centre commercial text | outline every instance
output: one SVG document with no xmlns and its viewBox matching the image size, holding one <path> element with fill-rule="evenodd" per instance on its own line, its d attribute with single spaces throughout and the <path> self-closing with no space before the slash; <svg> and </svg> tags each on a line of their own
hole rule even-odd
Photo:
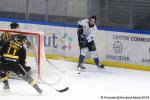
<svg viewBox="0 0 150 100">
<path fill-rule="evenodd" d="M 140 37 L 133 36 L 133 37 L 122 35 L 113 35 L 113 39 L 121 40 L 134 41 L 148 42 L 150 42 L 150 38 Z"/>
<path fill-rule="evenodd" d="M 138 36 L 134 36 L 120 35 L 113 35 L 113 39 L 118 40 L 132 41 L 133 41 L 137 42 L 135 41 L 140 42 L 150 42 L 150 38 L 144 37 L 138 37 L 140 36 L 136 37 Z M 144 58 L 142 58 L 142 63 L 150 63 L 150 59 Z"/>
</svg>

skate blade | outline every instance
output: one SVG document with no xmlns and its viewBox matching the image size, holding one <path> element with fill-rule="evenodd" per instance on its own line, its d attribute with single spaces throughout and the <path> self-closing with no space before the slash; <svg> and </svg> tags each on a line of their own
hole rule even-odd
<svg viewBox="0 0 150 100">
<path fill-rule="evenodd" d="M 77 68 L 77 71 L 80 72 L 84 72 L 85 70 L 86 69 Z"/>
</svg>

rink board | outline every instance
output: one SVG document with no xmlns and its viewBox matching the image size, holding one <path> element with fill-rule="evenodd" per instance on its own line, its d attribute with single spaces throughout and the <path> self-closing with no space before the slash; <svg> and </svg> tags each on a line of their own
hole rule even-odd
<svg viewBox="0 0 150 100">
<path fill-rule="evenodd" d="M 105 28 L 99 28 L 98 32 L 97 32 L 95 40 L 96 42 L 98 56 L 99 56 L 102 63 L 109 66 L 122 67 L 135 69 L 146 70 L 150 70 L 150 45 L 150 37 L 149 32 L 142 31 L 126 30 L 121 29 Z M 22 29 L 27 30 L 37 31 L 41 31 L 45 32 L 44 43 L 46 54 L 47 57 L 53 59 L 63 59 L 71 61 L 78 61 L 79 52 L 79 48 L 77 38 L 77 25 L 70 25 L 62 23 L 58 23 L 38 22 L 21 20 L 9 19 L 0 19 L 0 27 L 1 29 L 6 28 L 4 29 L 9 28 L 9 26 L 10 22 L 15 21 L 19 22 Z M 88 55 L 86 61 L 84 62 L 89 63 L 93 63 L 93 61 L 89 59 L 91 55 Z"/>
</svg>

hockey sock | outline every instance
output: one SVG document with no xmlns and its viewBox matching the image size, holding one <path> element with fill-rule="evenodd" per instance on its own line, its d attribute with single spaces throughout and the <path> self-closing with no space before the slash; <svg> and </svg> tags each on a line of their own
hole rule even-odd
<svg viewBox="0 0 150 100">
<path fill-rule="evenodd" d="M 98 66 L 99 64 L 99 58 L 97 57 L 98 58 L 93 58 L 96 65 Z"/>
<path fill-rule="evenodd" d="M 9 83 L 8 82 L 8 78 L 6 74 L 5 73 L 1 73 L 0 78 L 1 76 L 1 81 L 2 81 L 4 85 L 3 89 L 6 90 L 10 89 Z"/>
<path fill-rule="evenodd" d="M 7 73 L 1 73 L 0 76 L 0 80 L 4 82 L 4 81 L 8 80 L 8 78 L 6 74 Z"/>
<path fill-rule="evenodd" d="M 41 95 L 42 91 L 37 84 L 32 78 L 30 75 L 26 74 L 25 76 L 24 74 L 22 78 L 32 86 L 33 86 L 33 89 L 34 87 L 37 91 L 37 93 L 38 91 Z"/>
<path fill-rule="evenodd" d="M 79 57 L 79 63 L 83 63 L 85 58 L 85 56 L 81 55 Z"/>
<path fill-rule="evenodd" d="M 23 80 L 24 80 L 30 84 L 30 85 L 34 86 L 36 83 L 32 78 L 30 75 L 27 74 L 22 76 Z"/>
</svg>

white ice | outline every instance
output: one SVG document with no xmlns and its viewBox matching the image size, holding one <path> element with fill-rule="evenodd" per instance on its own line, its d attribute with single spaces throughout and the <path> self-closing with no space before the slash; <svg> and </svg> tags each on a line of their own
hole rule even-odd
<svg viewBox="0 0 150 100">
<path fill-rule="evenodd" d="M 25 82 L 21 80 L 15 80 L 11 79 L 9 80 L 11 88 L 11 89 L 9 93 L 4 92 L 2 88 L 3 85 L 0 81 L 0 100 L 84 100 L 101 100 L 101 96 L 150 96 L 150 72 L 127 69 L 121 68 L 115 68 L 106 66 L 106 68 L 104 69 L 98 69 L 95 65 L 87 64 L 83 65 L 88 68 L 87 69 L 86 71 L 81 73 L 82 74 L 77 74 L 76 68 L 77 64 L 77 63 L 73 62 L 58 60 L 49 60 L 61 70 L 65 70 L 64 76 L 67 84 L 65 84 L 69 87 L 68 91 L 63 93 L 59 93 L 49 86 L 47 85 L 39 84 L 39 85 L 43 90 L 43 94 L 39 95 L 32 87 Z"/>
</svg>

